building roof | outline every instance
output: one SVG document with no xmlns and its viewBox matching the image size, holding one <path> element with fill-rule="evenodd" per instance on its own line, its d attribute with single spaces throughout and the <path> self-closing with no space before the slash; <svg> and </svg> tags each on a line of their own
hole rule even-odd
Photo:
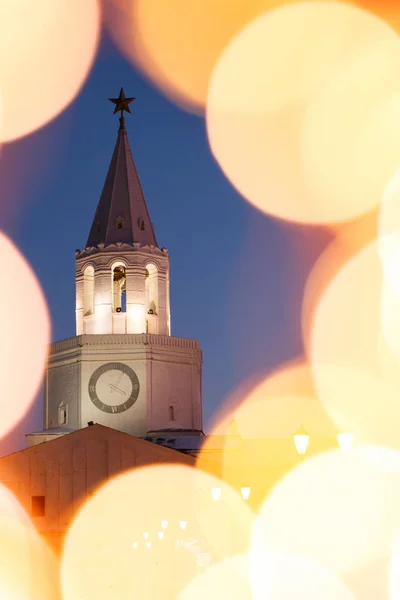
<svg viewBox="0 0 400 600">
<path fill-rule="evenodd" d="M 86 247 L 95 246 L 101 243 L 107 244 L 120 242 L 125 243 L 139 243 L 143 245 L 150 245 L 157 246 L 157 242 L 145 199 L 129 143 L 127 132 L 122 120 L 110 165 L 88 238 Z"/>
</svg>

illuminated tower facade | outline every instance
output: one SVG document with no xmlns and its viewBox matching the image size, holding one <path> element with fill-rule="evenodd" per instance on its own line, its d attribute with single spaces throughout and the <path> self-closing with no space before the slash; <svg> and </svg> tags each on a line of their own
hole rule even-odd
<svg viewBox="0 0 400 600">
<path fill-rule="evenodd" d="M 159 246 L 131 151 L 125 126 L 124 111 L 129 112 L 133 98 L 126 98 L 122 89 L 119 98 L 112 99 L 116 111 L 121 113 L 116 144 L 85 248 L 76 252 L 76 337 L 52 343 L 46 377 L 44 405 L 44 431 L 28 436 L 30 444 L 35 444 L 83 427 L 93 421 L 136 436 L 183 434 L 202 431 L 201 369 L 202 354 L 197 340 L 171 337 L 170 295 L 170 263 L 167 249 Z"/>
</svg>

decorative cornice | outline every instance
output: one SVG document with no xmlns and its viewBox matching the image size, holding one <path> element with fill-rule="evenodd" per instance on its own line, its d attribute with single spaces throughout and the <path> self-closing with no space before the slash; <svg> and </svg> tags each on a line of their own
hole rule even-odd
<svg viewBox="0 0 400 600">
<path fill-rule="evenodd" d="M 98 348 L 102 347 L 123 348 L 142 348 L 147 346 L 163 348 L 164 347 L 179 349 L 190 350 L 201 352 L 200 346 L 198 340 L 151 334 L 87 334 L 76 336 L 65 340 L 53 342 L 50 346 L 50 353 L 52 354 L 80 347 L 91 347 Z"/>
<path fill-rule="evenodd" d="M 165 247 L 161 249 L 152 245 L 142 245 L 136 242 L 134 243 L 114 243 L 106 244 L 100 243 L 94 246 L 89 246 L 82 250 L 78 249 L 75 250 L 75 255 L 77 260 L 100 253 L 102 254 L 107 253 L 136 252 L 145 254 L 149 253 L 159 255 L 168 256 L 168 251 Z"/>
</svg>

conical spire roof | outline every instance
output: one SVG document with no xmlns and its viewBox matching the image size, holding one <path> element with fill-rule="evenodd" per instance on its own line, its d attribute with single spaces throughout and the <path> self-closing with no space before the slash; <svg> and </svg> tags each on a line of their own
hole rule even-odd
<svg viewBox="0 0 400 600">
<path fill-rule="evenodd" d="M 152 245 L 157 246 L 156 238 L 129 143 L 122 112 L 116 144 L 107 175 L 88 238 L 86 246 L 94 246 L 100 243 L 106 244 L 120 242 L 131 243 L 138 242 L 143 245 Z M 129 110 L 121 87 L 120 98 L 125 105 L 124 109 L 119 109 L 117 104 L 116 110 Z"/>
</svg>

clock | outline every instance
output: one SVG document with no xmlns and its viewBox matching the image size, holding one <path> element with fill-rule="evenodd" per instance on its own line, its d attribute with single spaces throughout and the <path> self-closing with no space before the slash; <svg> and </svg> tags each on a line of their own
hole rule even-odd
<svg viewBox="0 0 400 600">
<path fill-rule="evenodd" d="M 95 370 L 90 379 L 88 387 L 90 399 L 97 408 L 104 412 L 114 414 L 123 412 L 128 409 L 134 404 L 138 397 L 140 388 L 138 378 L 135 372 L 128 366 L 122 363 L 116 362 L 107 363 Z"/>
</svg>

